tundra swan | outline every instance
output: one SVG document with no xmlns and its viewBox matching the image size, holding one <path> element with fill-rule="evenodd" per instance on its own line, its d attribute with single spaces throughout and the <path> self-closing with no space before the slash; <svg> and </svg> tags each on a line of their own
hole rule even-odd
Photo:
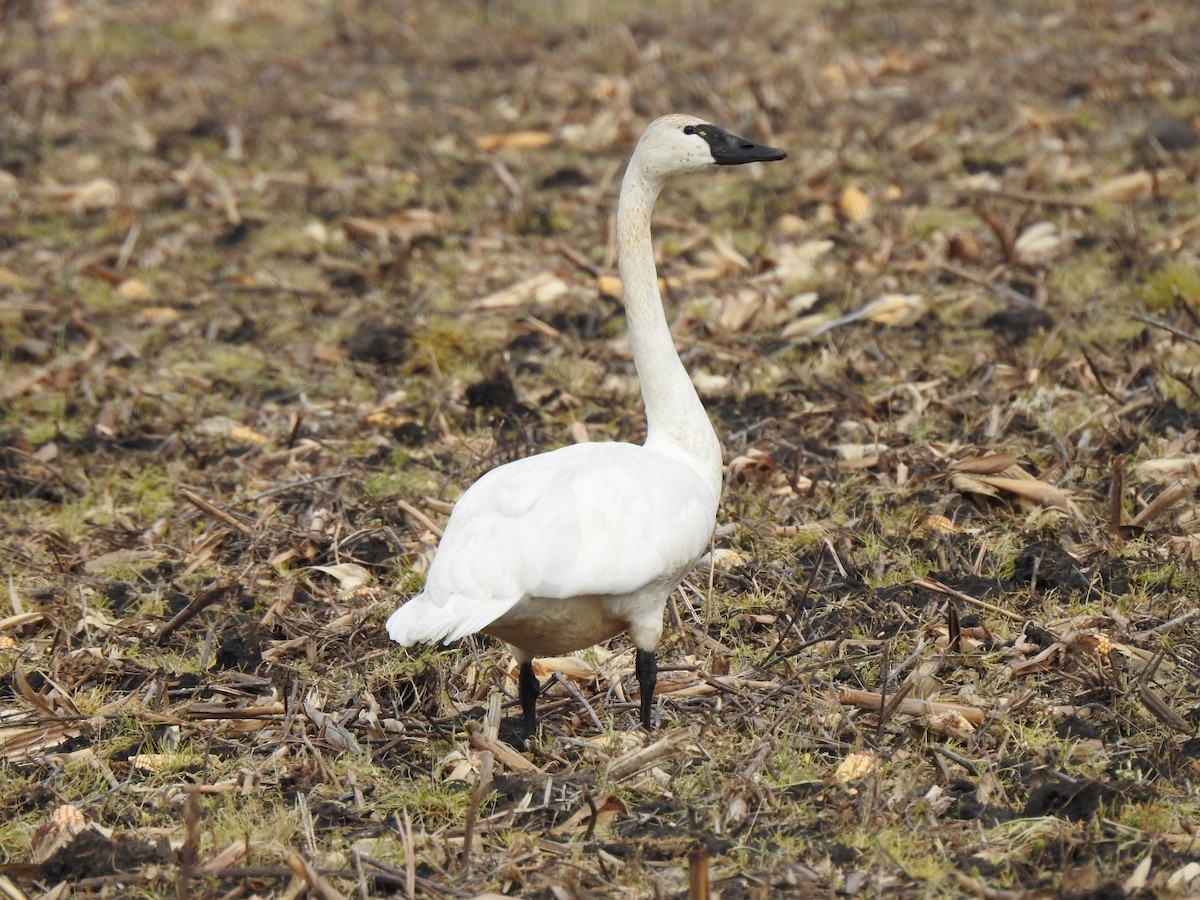
<svg viewBox="0 0 1200 900">
<path fill-rule="evenodd" d="M 664 314 L 651 242 L 651 211 L 666 180 L 709 167 L 785 159 L 785 152 L 740 138 L 695 117 L 669 114 L 652 122 L 641 136 L 624 175 L 617 212 L 617 239 L 629 338 L 648 420 L 645 445 L 613 442 L 580 443 L 511 462 L 485 473 L 458 499 L 431 563 L 423 590 L 398 608 L 386 622 L 389 637 L 405 646 L 424 641 L 450 642 L 480 630 L 509 643 L 519 666 L 519 697 L 527 735 L 535 733 L 540 686 L 530 661 L 537 656 L 568 654 L 628 630 L 636 649 L 635 674 L 639 684 L 641 724 L 649 731 L 666 599 L 709 546 L 722 485 L 722 454 L 718 438 L 678 354 Z"/>
</svg>

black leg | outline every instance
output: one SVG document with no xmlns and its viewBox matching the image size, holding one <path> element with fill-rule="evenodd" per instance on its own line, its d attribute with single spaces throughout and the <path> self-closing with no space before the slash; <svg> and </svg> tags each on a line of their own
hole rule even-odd
<svg viewBox="0 0 1200 900">
<path fill-rule="evenodd" d="M 640 686 L 641 718 L 643 728 L 648 731 L 652 730 L 651 714 L 653 694 L 657 681 L 657 662 L 655 652 L 638 649 L 636 654 L 635 673 Z"/>
<path fill-rule="evenodd" d="M 522 709 L 524 724 L 527 731 L 527 738 L 531 738 L 535 735 L 537 724 L 537 701 L 540 691 L 540 684 L 534 672 L 531 662 L 521 663 L 519 674 L 519 697 Z"/>
</svg>

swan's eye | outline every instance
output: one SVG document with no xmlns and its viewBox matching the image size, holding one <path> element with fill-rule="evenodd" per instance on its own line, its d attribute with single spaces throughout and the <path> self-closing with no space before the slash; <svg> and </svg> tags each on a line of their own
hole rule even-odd
<svg viewBox="0 0 1200 900">
<path fill-rule="evenodd" d="M 694 126 L 690 124 L 684 127 L 683 132 L 688 135 L 692 135 L 696 133 L 696 130 Z"/>
</svg>

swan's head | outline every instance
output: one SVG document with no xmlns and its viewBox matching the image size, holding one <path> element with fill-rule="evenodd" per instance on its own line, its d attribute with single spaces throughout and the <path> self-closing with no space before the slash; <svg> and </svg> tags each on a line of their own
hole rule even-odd
<svg viewBox="0 0 1200 900">
<path fill-rule="evenodd" d="M 646 174 L 662 180 L 678 175 L 696 172 L 714 165 L 734 165 L 752 162 L 782 160 L 787 156 L 784 151 L 750 141 L 732 134 L 697 117 L 684 115 L 666 115 L 648 124 L 637 146 L 633 158 Z"/>
</svg>

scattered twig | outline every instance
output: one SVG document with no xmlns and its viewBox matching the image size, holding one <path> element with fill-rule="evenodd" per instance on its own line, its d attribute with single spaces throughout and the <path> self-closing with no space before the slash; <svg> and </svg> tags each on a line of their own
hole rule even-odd
<svg viewBox="0 0 1200 900">
<path fill-rule="evenodd" d="M 581 691 L 570 680 L 557 671 L 553 673 L 553 679 L 563 686 L 572 697 L 574 699 L 584 707 L 597 731 L 603 733 L 606 729 L 599 719 L 593 707 Z"/>
<path fill-rule="evenodd" d="M 1196 329 L 1200 329 L 1200 314 L 1179 291 L 1177 287 L 1173 288 L 1174 292 L 1175 307 L 1186 315 Z"/>
<path fill-rule="evenodd" d="M 311 892 L 320 900 L 349 900 L 346 896 L 335 888 L 306 860 L 296 850 L 289 850 L 286 860 L 288 866 L 297 877 L 302 878 Z"/>
<path fill-rule="evenodd" d="M 484 735 L 478 723 L 473 720 L 468 720 L 465 725 L 471 747 L 482 752 L 487 751 L 508 770 L 518 772 L 539 772 L 538 767 L 515 750 L 500 740 L 488 738 Z"/>
<path fill-rule="evenodd" d="M 583 839 L 585 845 L 590 843 L 594 839 L 595 830 L 599 817 L 599 809 L 587 785 L 584 785 L 582 789 L 582 795 L 589 811 L 588 822 Z"/>
<path fill-rule="evenodd" d="M 1194 399 L 1200 402 L 1200 390 L 1189 381 L 1177 373 L 1167 370 L 1164 374 L 1169 377 L 1182 386 L 1191 394 Z"/>
<path fill-rule="evenodd" d="M 1136 640 L 1144 640 L 1150 637 L 1167 632 L 1200 616 L 1200 607 L 1195 607 L 1152 628 L 1138 632 L 1132 636 Z"/>
<path fill-rule="evenodd" d="M 709 884 L 709 849 L 707 844 L 701 841 L 689 853 L 689 883 L 688 896 L 689 900 L 709 900 L 710 895 Z"/>
<path fill-rule="evenodd" d="M 981 202 L 976 201 L 971 204 L 972 210 L 992 233 L 996 238 L 1001 250 L 1002 255 L 1005 261 L 1012 262 L 1015 258 L 1015 237 L 995 215 Z"/>
<path fill-rule="evenodd" d="M 1138 691 L 1140 700 L 1147 710 L 1159 721 L 1181 734 L 1192 735 L 1196 729 L 1181 717 L 1159 693 L 1146 684 L 1141 684 Z"/>
<path fill-rule="evenodd" d="M 1015 680 L 1036 672 L 1045 671 L 1052 667 L 1056 659 L 1069 651 L 1069 645 L 1063 641 L 1056 641 L 1031 658 L 1018 662 L 1011 663 L 1008 667 L 1008 675 L 1011 680 Z"/>
<path fill-rule="evenodd" d="M 0 620 L 0 634 L 10 631 L 14 631 L 26 625 L 43 620 L 46 616 L 41 612 L 18 612 L 18 613 Z"/>
<path fill-rule="evenodd" d="M 1019 900 L 1028 896 L 1028 892 L 1024 890 L 1007 890 L 992 888 L 979 880 L 962 872 L 956 870 L 951 873 L 951 878 L 957 888 L 983 900 Z"/>
<path fill-rule="evenodd" d="M 192 895 L 192 883 L 199 847 L 199 826 L 200 814 L 199 793 L 191 789 L 187 794 L 184 823 L 185 827 L 185 839 L 179 855 L 179 866 L 177 878 L 177 895 L 180 900 L 188 900 Z"/>
<path fill-rule="evenodd" d="M 500 743 L 497 741 L 501 711 L 501 694 L 495 689 L 489 697 L 488 709 L 484 724 L 478 733 L 483 739 L 479 744 L 472 740 L 472 746 L 479 750 L 479 768 L 476 783 L 473 789 L 465 818 L 463 844 L 461 859 L 461 879 L 469 877 L 471 870 L 471 856 L 473 847 L 474 831 L 481 805 L 491 788 L 496 755 L 487 747 Z M 471 722 L 477 729 L 480 729 L 477 723 Z"/>
<path fill-rule="evenodd" d="M 161 627 L 155 637 L 155 641 L 160 645 L 166 644 L 172 633 L 195 616 L 204 609 L 220 600 L 230 591 L 232 584 L 218 584 L 196 595 L 184 608 Z"/>
<path fill-rule="evenodd" d="M 1120 403 L 1124 401 L 1110 390 L 1103 378 L 1099 370 L 1084 344 L 1080 342 L 1079 349 L 1086 363 L 1102 392 L 1115 402 Z"/>
<path fill-rule="evenodd" d="M 1109 533 L 1115 539 L 1120 541 L 1124 507 L 1123 503 L 1124 497 L 1124 457 L 1115 454 L 1111 466 L 1111 477 L 1109 499 Z"/>
<path fill-rule="evenodd" d="M 882 737 L 879 733 L 888 720 L 898 711 L 903 708 L 904 703 L 914 687 L 913 682 L 906 679 L 892 696 L 882 691 L 879 695 L 881 704 L 885 704 L 879 711 L 877 726 L 877 737 Z M 887 659 L 886 652 L 882 658 Z"/>
<path fill-rule="evenodd" d="M 260 492 L 235 501 L 234 505 L 243 505 L 253 503 L 272 496 L 297 490 L 325 481 L 338 480 L 348 477 L 354 473 L 342 470 L 331 473 L 328 473 L 278 485 Z"/>
<path fill-rule="evenodd" d="M 998 199 L 1049 206 L 1055 206 L 1071 208 L 1089 208 L 1095 205 L 1095 201 L 1088 197 L 1073 197 L 1016 189 L 985 189 L 951 188 L 960 196 L 984 199 Z"/>
<path fill-rule="evenodd" d="M 1147 325 L 1164 330 L 1176 337 L 1196 344 L 1200 344 L 1200 337 L 1186 332 L 1167 323 L 1161 322 L 1141 314 L 1137 313 L 1131 313 L 1130 317 L 1135 320 Z"/>
<path fill-rule="evenodd" d="M 401 510 L 413 518 L 440 539 L 443 532 L 442 528 L 431 519 L 410 503 L 402 499 L 397 499 L 396 504 Z"/>
<path fill-rule="evenodd" d="M 281 718 L 285 715 L 284 705 L 280 703 L 259 707 L 231 708 L 216 708 L 209 706 L 194 706 L 187 709 L 185 715 L 188 720 L 244 720 L 268 718 L 272 719 Z"/>
<path fill-rule="evenodd" d="M 1006 285 L 1000 283 L 985 276 L 949 262 L 939 262 L 938 267 L 944 271 L 962 279 L 986 288 L 1000 299 L 1012 302 L 1024 307 L 1037 306 L 1036 301 Z"/>
<path fill-rule="evenodd" d="M 936 743 L 927 744 L 929 750 L 934 753 L 941 755 L 961 766 L 967 773 L 973 777 L 978 775 L 978 766 L 970 760 L 942 744 Z"/>
<path fill-rule="evenodd" d="M 651 768 L 660 762 L 678 755 L 686 744 L 695 740 L 696 734 L 695 729 L 687 728 L 672 733 L 653 743 L 620 756 L 608 764 L 605 776 L 611 781 L 620 782 Z"/>
<path fill-rule="evenodd" d="M 582 270 L 594 278 L 598 278 L 601 273 L 600 269 L 597 267 L 580 252 L 564 242 L 561 241 L 556 244 L 557 251 L 568 260 Z"/>
<path fill-rule="evenodd" d="M 363 869 L 361 853 L 357 848 L 351 848 L 351 858 L 354 870 L 358 876 L 357 885 L 360 900 L 370 900 L 369 889 L 367 883 L 366 875 Z"/>
<path fill-rule="evenodd" d="M 1171 233 L 1175 239 L 1181 238 L 1189 232 L 1200 227 L 1200 216 L 1196 216 L 1176 227 Z"/>
<path fill-rule="evenodd" d="M 971 596 L 951 588 L 935 580 L 922 578 L 913 580 L 912 584 L 930 590 L 950 596 L 969 604 L 1005 617 L 1013 621 L 1024 622 L 1027 617 Z"/>
<path fill-rule="evenodd" d="M 490 160 L 490 164 L 498 179 L 511 197 L 510 209 L 516 210 L 520 208 L 523 202 L 523 191 L 519 182 L 509 169 L 499 157 L 493 156 Z"/>
<path fill-rule="evenodd" d="M 219 285 L 221 291 L 234 294 L 255 295 L 265 295 L 286 293 L 302 298 L 324 296 L 324 291 L 317 289 L 297 287 L 285 284 L 244 284 L 236 282 L 222 281 Z"/>
<path fill-rule="evenodd" d="M 405 889 L 405 894 L 408 900 L 414 900 L 417 880 L 416 871 L 416 852 L 412 821 L 406 806 L 401 813 L 393 814 L 396 829 L 400 836 L 402 846 L 404 853 L 404 868 L 401 872 Z M 382 865 L 370 857 L 362 856 L 362 861 L 377 867 Z"/>
<path fill-rule="evenodd" d="M 793 601 L 787 622 L 775 644 L 766 656 L 766 661 L 760 664 L 760 668 L 768 668 L 778 661 L 776 657 L 782 645 L 792 630 L 799 616 L 801 608 L 810 593 L 824 561 L 826 554 L 830 548 L 828 542 L 824 542 L 821 546 L 818 556 L 803 590 Z M 803 638 L 802 634 L 797 633 L 797 636 Z"/>
<path fill-rule="evenodd" d="M 982 724 L 988 715 L 986 710 L 955 703 L 941 702 L 912 698 L 905 698 L 900 703 L 897 712 L 916 717 L 933 717 L 950 714 L 960 715 L 972 725 Z M 840 703 L 879 713 L 883 710 L 884 695 L 874 692 L 843 688 L 837 694 Z"/>
<path fill-rule="evenodd" d="M 207 516 L 232 528 L 247 536 L 252 536 L 254 532 L 252 527 L 226 511 L 218 507 L 186 488 L 181 488 L 180 492 L 183 497 L 203 512 Z"/>
<path fill-rule="evenodd" d="M 1178 503 L 1192 494 L 1194 485 L 1182 480 L 1173 483 L 1162 491 L 1136 515 L 1129 525 L 1135 528 L 1144 528 L 1152 521 L 1168 511 Z"/>
<path fill-rule="evenodd" d="M 0 900 L 29 900 L 28 896 L 9 880 L 8 876 L 0 875 Z M 54 893 L 54 900 L 65 895 L 67 888 L 66 882 L 61 882 L 52 891 L 41 895 L 40 900 L 44 900 Z"/>
<path fill-rule="evenodd" d="M 249 836 L 244 836 L 233 841 L 221 851 L 209 857 L 195 870 L 199 873 L 204 874 L 223 873 L 236 863 L 244 862 L 250 856 Z M 214 793 L 211 786 L 203 785 L 194 790 L 198 794 Z M 226 786 L 220 785 L 223 793 Z"/>
</svg>

